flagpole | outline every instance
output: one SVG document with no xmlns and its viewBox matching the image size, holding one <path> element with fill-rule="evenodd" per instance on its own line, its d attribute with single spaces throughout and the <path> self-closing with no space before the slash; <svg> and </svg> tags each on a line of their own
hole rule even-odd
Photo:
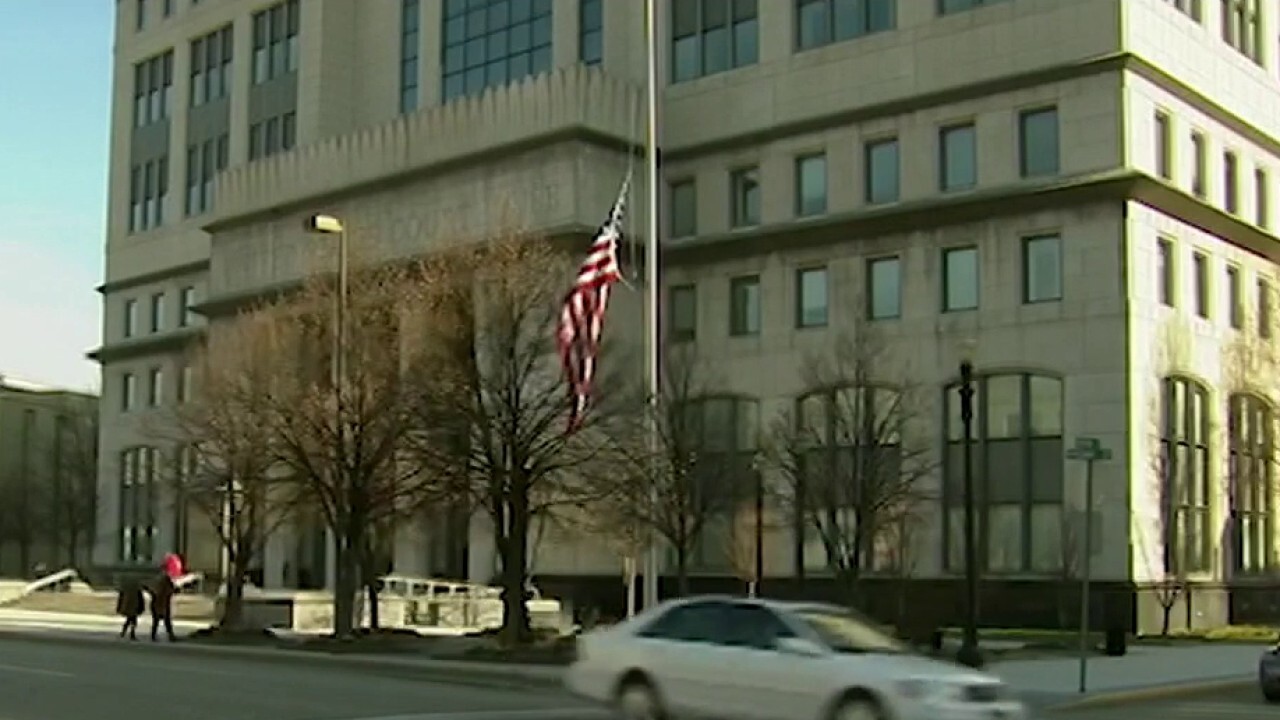
<svg viewBox="0 0 1280 720">
<path fill-rule="evenodd" d="M 647 165 L 646 186 L 648 210 L 647 216 L 645 264 L 646 274 L 646 368 L 648 387 L 647 399 L 649 404 L 647 428 L 648 444 L 651 459 L 650 478 L 658 469 L 658 455 L 660 451 L 657 424 L 657 416 L 660 391 L 659 376 L 659 280 L 659 192 L 660 184 L 658 152 L 658 76 L 657 12 L 655 0 L 645 0 L 645 26 L 647 73 L 647 119 L 645 157 Z M 643 573 L 644 609 L 652 608 L 658 603 L 659 561 L 658 534 L 650 528 Z M 648 502 L 655 507 L 658 501 L 655 480 L 651 480 Z"/>
</svg>

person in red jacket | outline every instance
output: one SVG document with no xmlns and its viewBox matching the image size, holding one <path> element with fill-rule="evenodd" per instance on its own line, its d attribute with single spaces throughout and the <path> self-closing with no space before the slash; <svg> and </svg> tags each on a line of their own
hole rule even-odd
<svg viewBox="0 0 1280 720">
<path fill-rule="evenodd" d="M 154 642 L 158 640 L 158 631 L 162 622 L 169 641 L 172 642 L 176 639 L 172 621 L 172 599 L 177 589 L 167 573 L 161 572 L 152 583 L 150 589 L 151 599 L 150 606 L 152 622 L 151 627 L 151 640 Z"/>
</svg>

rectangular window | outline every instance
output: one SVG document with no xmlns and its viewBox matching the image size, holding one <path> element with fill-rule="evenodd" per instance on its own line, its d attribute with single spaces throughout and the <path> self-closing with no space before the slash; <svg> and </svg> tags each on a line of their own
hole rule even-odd
<svg viewBox="0 0 1280 720">
<path fill-rule="evenodd" d="M 671 0 L 672 43 L 671 58 L 673 84 L 755 64 L 758 60 L 759 48 L 758 0 Z"/>
<path fill-rule="evenodd" d="M 758 275 L 735 277 L 730 282 L 731 307 L 730 328 L 730 335 L 737 337 L 759 335 L 761 330 L 761 298 L 760 279 Z"/>
<path fill-rule="evenodd" d="M 1222 0 L 1222 35 L 1223 41 L 1256 63 L 1262 65 L 1261 50 L 1261 25 L 1259 17 L 1259 0 Z"/>
<path fill-rule="evenodd" d="M 419 55 L 420 33 L 420 7 L 419 0 L 402 0 L 401 13 L 400 82 L 400 97 L 399 106 L 401 114 L 414 112 L 418 108 L 419 94 Z"/>
<path fill-rule="evenodd" d="M 190 401 L 192 385 L 193 371 L 191 365 L 183 365 L 177 379 L 178 384 L 177 393 L 177 399 L 179 403 L 186 403 Z"/>
<path fill-rule="evenodd" d="M 445 4 L 443 36 L 441 44 L 441 92 L 443 102 L 478 95 L 490 88 L 496 88 L 550 72 L 552 65 L 552 0 L 523 0 L 517 3 L 506 0 L 470 0 L 461 3 L 455 0 Z"/>
<path fill-rule="evenodd" d="M 899 146 L 897 138 L 879 140 L 867 143 L 864 152 L 865 175 L 864 179 L 865 189 L 865 199 L 868 204 L 879 204 L 896 202 L 900 195 L 900 167 Z"/>
<path fill-rule="evenodd" d="M 949 14 L 1000 3 L 1007 2 L 1010 0 L 938 0 L 939 14 Z"/>
<path fill-rule="evenodd" d="M 1269 177 L 1265 168 L 1257 167 L 1255 171 L 1254 185 L 1255 189 L 1255 223 L 1262 228 L 1269 228 L 1270 223 L 1269 182 Z"/>
<path fill-rule="evenodd" d="M 867 294 L 868 306 L 867 310 L 869 318 L 875 320 L 900 318 L 901 314 L 901 262 L 899 257 L 884 257 L 869 260 L 867 266 L 867 277 L 869 290 Z"/>
<path fill-rule="evenodd" d="M 1238 165 L 1237 156 L 1234 152 L 1226 151 L 1223 155 L 1223 198 L 1224 208 L 1228 213 L 1237 214 L 1239 196 L 1238 189 Z"/>
<path fill-rule="evenodd" d="M 163 16 L 167 18 L 172 15 L 174 8 L 174 0 L 164 0 L 163 5 Z"/>
<path fill-rule="evenodd" d="M 1210 315 L 1209 298 L 1209 289 L 1208 260 L 1207 256 L 1198 252 L 1193 254 L 1193 269 L 1195 300 L 1195 312 L 1199 317 L 1207 319 Z"/>
<path fill-rule="evenodd" d="M 824 214 L 827 209 L 827 171 L 825 154 L 814 154 L 800 157 L 796 161 L 795 171 L 796 193 L 796 216 L 807 217 Z"/>
<path fill-rule="evenodd" d="M 673 238 L 682 238 L 691 237 L 697 234 L 697 198 L 695 181 L 690 179 L 672 183 L 670 187 L 671 209 L 670 231 Z"/>
<path fill-rule="evenodd" d="M 1200 22 L 1202 18 L 1201 0 L 1164 0 L 1165 3 L 1176 8 L 1196 21 Z"/>
<path fill-rule="evenodd" d="M 1061 242 L 1059 235 L 1043 235 L 1024 238 L 1023 253 L 1024 303 L 1035 303 L 1061 300 L 1062 294 Z"/>
<path fill-rule="evenodd" d="M 194 324 L 195 320 L 194 303 L 195 305 L 195 287 L 187 286 L 180 291 L 180 304 L 179 327 L 188 327 Z"/>
<path fill-rule="evenodd" d="M 731 195 L 730 199 L 731 217 L 731 227 L 748 227 L 758 225 L 760 221 L 760 193 L 759 170 L 756 166 L 733 171 L 730 176 Z"/>
<path fill-rule="evenodd" d="M 133 299 L 129 299 L 124 302 L 123 321 L 123 337 L 128 338 L 132 337 L 137 333 L 138 327 L 138 307 L 137 300 Z"/>
<path fill-rule="evenodd" d="M 131 373 L 126 373 L 122 375 L 121 390 L 121 410 L 125 412 L 131 411 L 136 405 L 136 376 Z"/>
<path fill-rule="evenodd" d="M 1244 310 L 1242 303 L 1242 288 L 1239 268 L 1229 265 L 1226 269 L 1227 285 L 1227 301 L 1230 326 L 1234 329 L 1242 329 Z"/>
<path fill-rule="evenodd" d="M 1272 291 L 1271 284 L 1265 279 L 1259 279 L 1257 285 L 1257 317 L 1258 335 L 1264 339 L 1269 339 L 1272 335 Z"/>
<path fill-rule="evenodd" d="M 165 294 L 162 292 L 153 294 L 151 298 L 151 332 L 154 333 L 164 330 L 165 300 Z"/>
<path fill-rule="evenodd" d="M 601 64 L 603 55 L 603 0 L 580 0 L 579 9 L 579 56 L 582 63 L 589 66 Z"/>
<path fill-rule="evenodd" d="M 300 0 L 286 0 L 281 3 L 254 14 L 252 21 L 252 40 L 253 44 L 252 71 L 253 83 L 259 84 L 297 70 L 298 57 L 297 40 L 300 21 Z"/>
<path fill-rule="evenodd" d="M 1026 177 L 1035 177 L 1055 175 L 1059 173 L 1060 161 L 1058 112 L 1056 108 L 1036 109 L 1020 113 L 1020 158 L 1021 176 Z"/>
<path fill-rule="evenodd" d="M 697 321 L 697 304 L 696 285 L 682 285 L 669 288 L 669 310 L 668 319 L 671 327 L 669 337 L 670 341 L 691 341 L 696 339 Z"/>
<path fill-rule="evenodd" d="M 1204 134 L 1194 130 L 1191 135 L 1193 159 L 1191 182 L 1192 193 L 1198 198 L 1205 199 L 1207 192 L 1206 184 L 1207 170 L 1207 146 Z"/>
<path fill-rule="evenodd" d="M 149 407 L 159 407 L 163 401 L 163 373 L 161 368 L 152 368 L 149 372 L 148 401 Z"/>
<path fill-rule="evenodd" d="M 962 247 L 943 250 L 943 311 L 960 311 L 977 309 L 979 302 L 979 279 L 978 252 L 976 247 Z"/>
<path fill-rule="evenodd" d="M 1171 120 L 1170 116 L 1162 111 L 1157 111 L 1154 117 L 1155 137 L 1156 171 L 1160 179 L 1171 180 L 1173 175 L 1172 168 L 1173 140 Z"/>
<path fill-rule="evenodd" d="M 940 132 L 940 190 L 949 191 L 970 189 L 976 186 L 976 167 L 977 163 L 976 140 L 976 130 L 973 124 L 944 127 Z"/>
<path fill-rule="evenodd" d="M 1157 280 L 1157 294 L 1160 302 L 1169 307 L 1174 307 L 1176 303 L 1175 287 L 1176 269 L 1172 241 L 1161 237 L 1157 244 L 1158 255 Z"/>
<path fill-rule="evenodd" d="M 165 120 L 170 116 L 172 91 L 173 51 L 168 50 L 163 53 L 137 63 L 134 67 L 134 97 L 133 110 L 135 127 L 143 127 Z"/>
<path fill-rule="evenodd" d="M 797 280 L 797 327 L 802 328 L 825 327 L 828 323 L 828 293 L 827 270 L 823 268 L 798 269 L 796 276 Z"/>
<path fill-rule="evenodd" d="M 189 76 L 190 80 L 190 106 L 196 107 L 228 96 L 230 88 L 230 76 L 229 69 L 233 44 L 232 27 L 228 25 L 190 42 Z"/>
<path fill-rule="evenodd" d="M 801 50 L 818 47 L 859 37 L 870 34 L 894 29 L 896 20 L 896 0 L 796 0 L 796 47 Z"/>
<path fill-rule="evenodd" d="M 140 31 L 144 29 L 146 24 L 146 16 L 147 4 L 146 0 L 136 0 L 135 9 L 135 30 Z"/>
</svg>

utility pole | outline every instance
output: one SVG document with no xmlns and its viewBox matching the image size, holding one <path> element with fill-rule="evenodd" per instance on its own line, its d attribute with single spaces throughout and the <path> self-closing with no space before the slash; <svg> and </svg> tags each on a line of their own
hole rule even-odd
<svg viewBox="0 0 1280 720">
<path fill-rule="evenodd" d="M 1067 451 L 1066 458 L 1072 460 L 1083 461 L 1085 473 L 1083 536 L 1081 540 L 1081 610 L 1079 636 L 1079 664 L 1078 691 L 1083 694 L 1087 688 L 1087 663 L 1090 650 L 1089 645 L 1091 565 L 1094 504 L 1093 466 L 1095 462 L 1113 459 L 1111 450 L 1103 447 L 1098 439 L 1089 437 L 1078 437 L 1074 447 Z"/>
</svg>

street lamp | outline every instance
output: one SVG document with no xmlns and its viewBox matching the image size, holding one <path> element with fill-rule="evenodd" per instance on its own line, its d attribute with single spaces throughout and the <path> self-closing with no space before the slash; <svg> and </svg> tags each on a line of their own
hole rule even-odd
<svg viewBox="0 0 1280 720">
<path fill-rule="evenodd" d="M 961 345 L 960 380 L 959 395 L 963 436 L 962 454 L 964 497 L 964 542 L 966 597 L 966 613 L 962 643 L 957 656 L 957 663 L 971 667 L 981 667 L 983 661 L 978 642 L 978 574 L 974 479 L 973 475 L 972 448 L 975 386 L 974 381 L 973 355 L 975 344 L 971 339 Z"/>
</svg>

